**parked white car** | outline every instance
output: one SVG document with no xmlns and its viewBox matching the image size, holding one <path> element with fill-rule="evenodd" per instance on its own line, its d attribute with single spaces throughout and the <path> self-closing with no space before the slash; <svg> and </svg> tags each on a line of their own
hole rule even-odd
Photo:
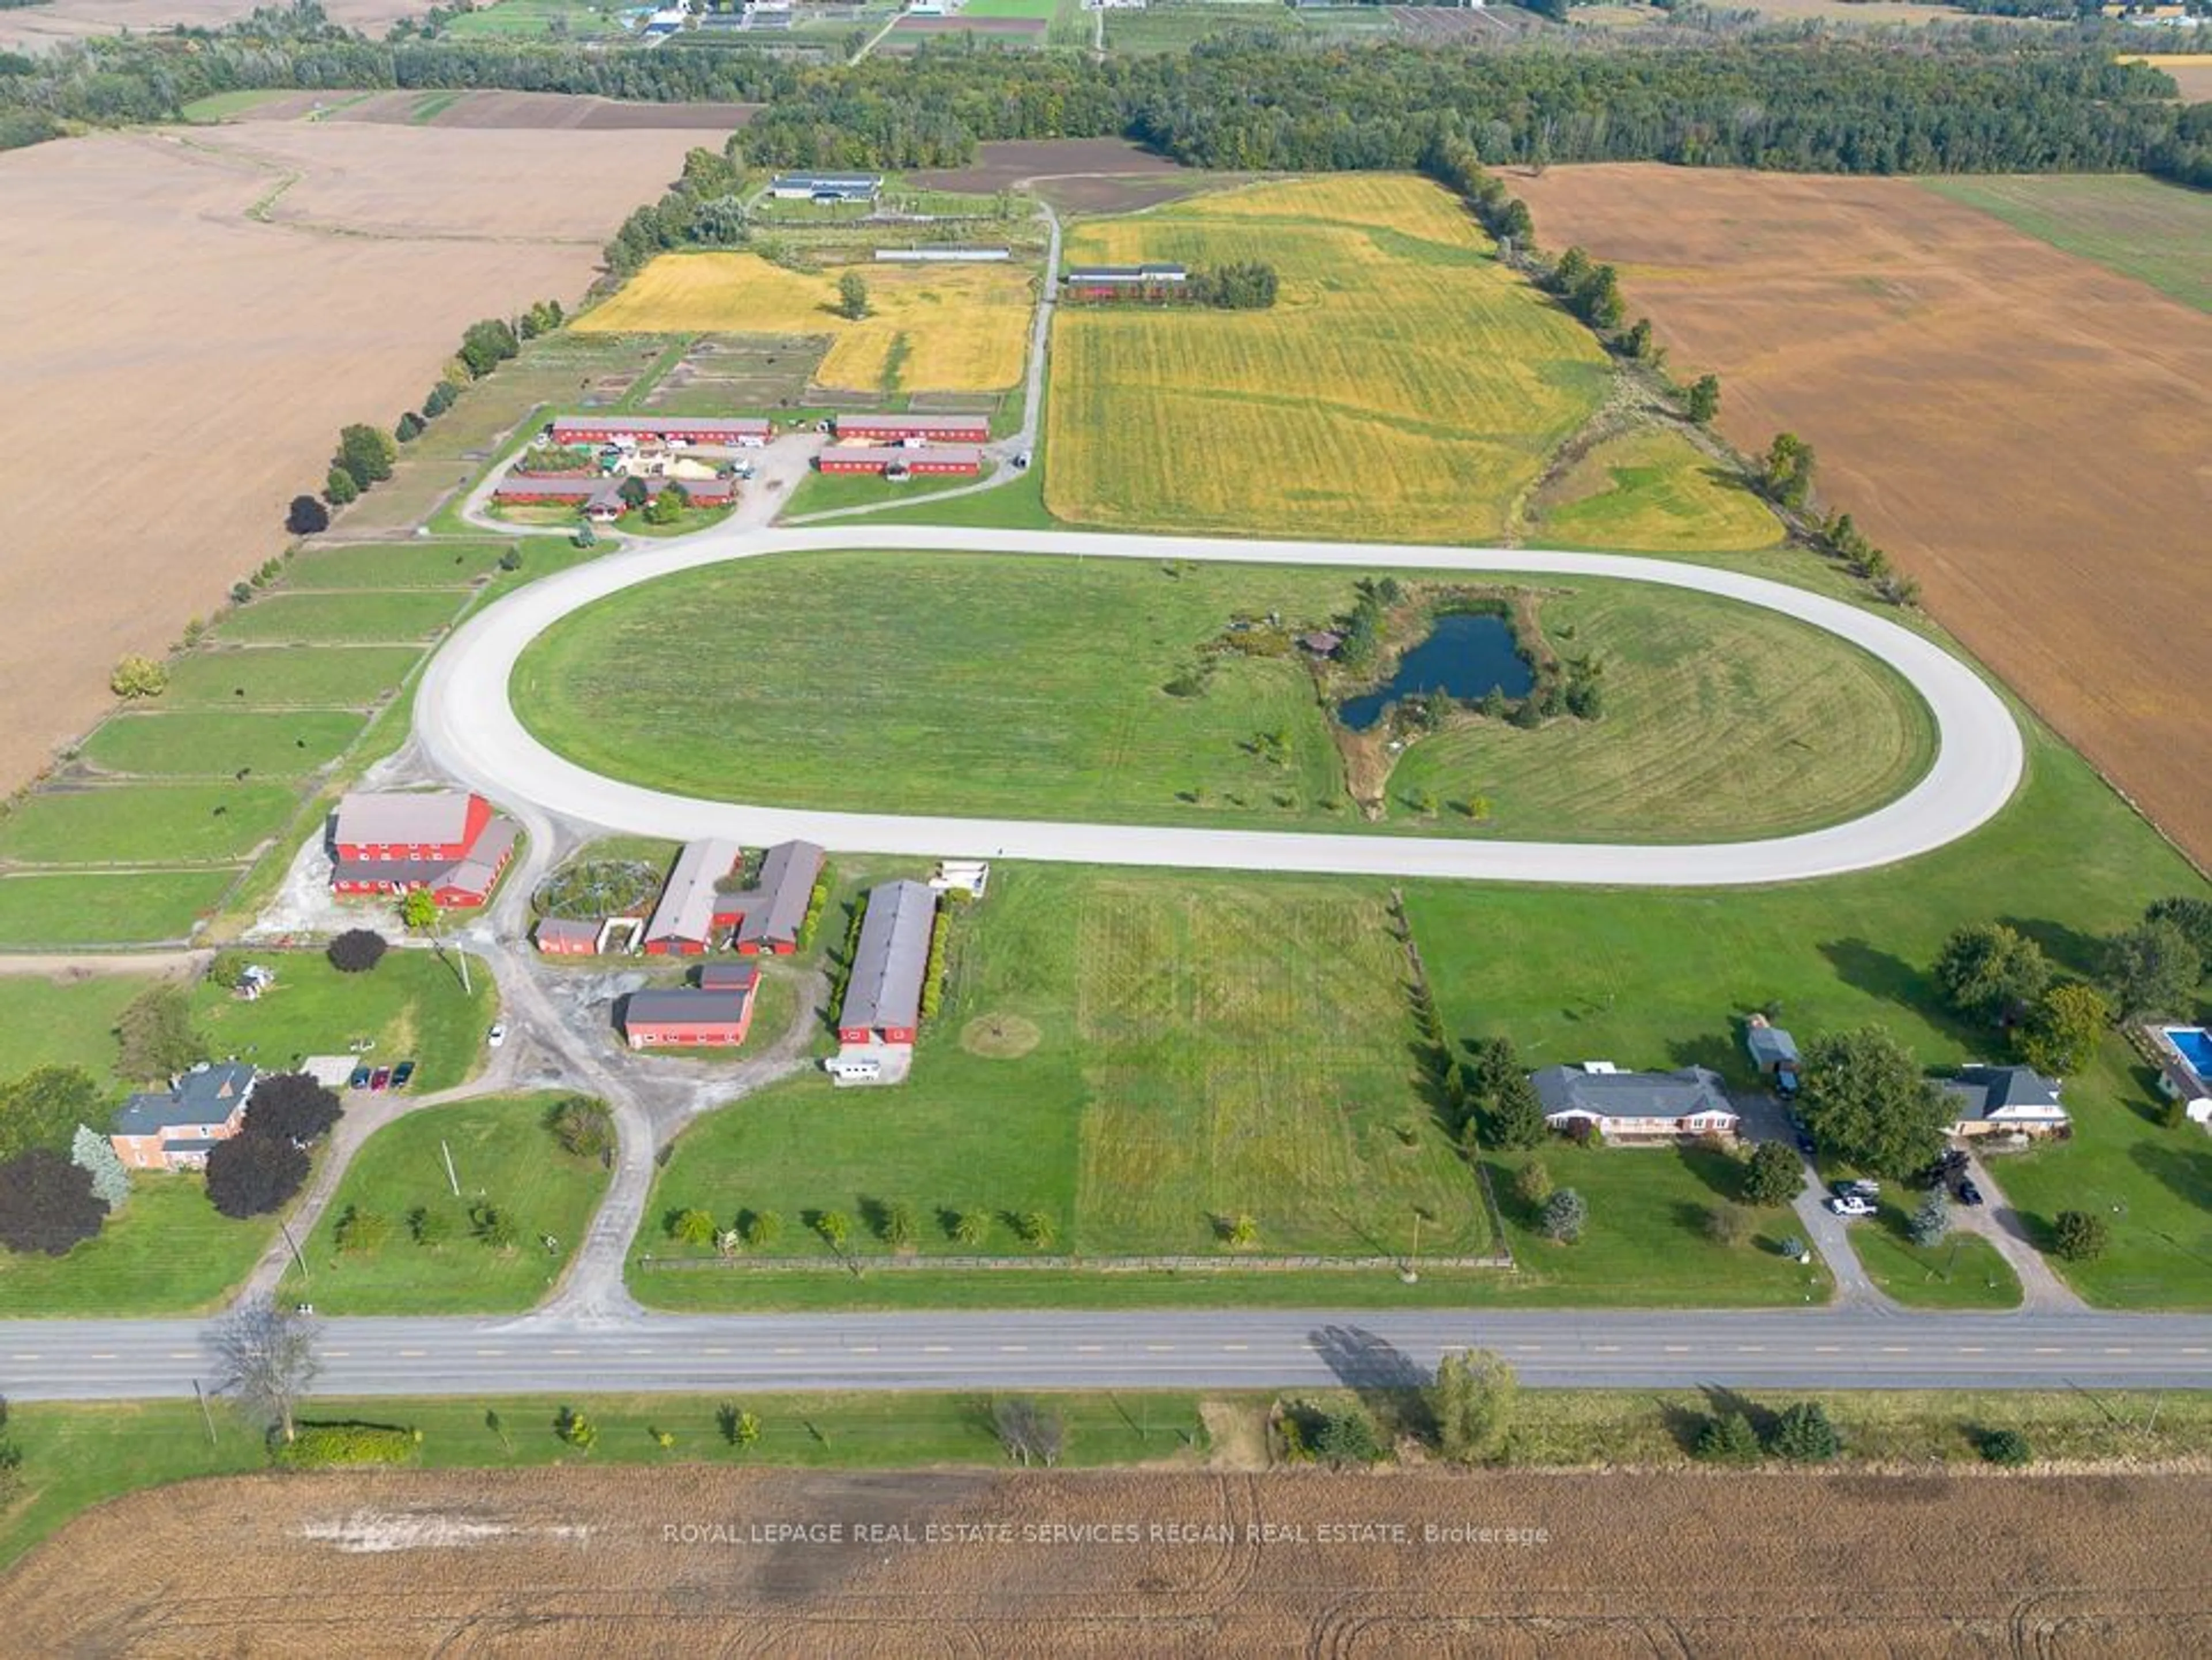
<svg viewBox="0 0 2212 1660">
<path fill-rule="evenodd" d="M 489 1029 L 487 1037 L 488 1047 L 494 1049 L 500 1048 L 507 1037 L 507 1028 L 504 1023 L 496 1023 Z"/>
<path fill-rule="evenodd" d="M 1844 1218 L 1860 1218 L 1875 1214 L 1877 1207 L 1857 1194 L 1830 1199 L 1828 1207 L 1833 1213 Z"/>
</svg>

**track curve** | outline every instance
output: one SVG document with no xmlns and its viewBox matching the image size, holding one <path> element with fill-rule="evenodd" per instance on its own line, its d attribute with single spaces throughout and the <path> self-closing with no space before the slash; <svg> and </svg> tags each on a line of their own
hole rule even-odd
<svg viewBox="0 0 2212 1660">
<path fill-rule="evenodd" d="M 1636 556 L 1581 552 L 854 525 L 817 530 L 725 530 L 617 553 L 528 585 L 473 617 L 435 655 L 417 692 L 414 723 L 422 751 L 444 773 L 486 795 L 611 830 L 679 840 L 715 834 L 750 844 L 803 836 L 836 850 L 1133 865 L 1602 885 L 1697 887 L 1798 881 L 1881 866 L 1931 852 L 1974 830 L 2006 805 L 2025 771 L 2023 738 L 2005 702 L 1966 663 L 1911 629 L 1833 599 L 1747 574 Z M 1432 570 L 1450 573 L 1535 572 L 1632 581 L 1716 594 L 1789 616 L 1843 637 L 1898 671 L 1924 699 L 1936 723 L 1936 755 L 1931 769 L 1903 796 L 1851 822 L 1800 835 L 1723 844 L 1592 844 L 1071 824 L 1037 820 L 884 815 L 750 806 L 676 794 L 607 778 L 566 760 L 531 735 L 514 712 L 508 690 L 520 654 L 547 627 L 595 600 L 662 576 L 744 557 L 855 548 L 897 551 L 1011 554 Z"/>
</svg>

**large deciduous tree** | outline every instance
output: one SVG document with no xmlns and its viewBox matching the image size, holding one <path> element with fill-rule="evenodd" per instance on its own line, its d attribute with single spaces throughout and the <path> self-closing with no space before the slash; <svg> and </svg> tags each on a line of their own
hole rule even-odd
<svg viewBox="0 0 2212 1660">
<path fill-rule="evenodd" d="M 2181 930 L 2196 952 L 2202 967 L 2212 970 L 2212 900 L 2194 897 L 2174 897 L 2158 900 L 2147 908 L 2143 919 L 2146 923 L 2169 922 Z"/>
<path fill-rule="evenodd" d="M 333 968 L 343 973 L 358 973 L 374 969 L 386 954 L 387 943 L 380 933 L 370 929 L 356 928 L 344 931 L 332 939 L 326 949 L 326 957 Z"/>
<path fill-rule="evenodd" d="M 2086 1066 L 2114 1017 L 2112 1002 L 2091 986 L 2071 982 L 2053 987 L 2037 1002 L 2017 1036 L 2021 1057 L 2039 1073 L 2057 1079 L 2072 1075 Z"/>
<path fill-rule="evenodd" d="M 1815 1041 L 1807 1051 L 1801 1110 L 1808 1128 L 1823 1152 L 1860 1168 L 1900 1179 L 1926 1166 L 1940 1153 L 1950 1113 L 1942 1090 L 1923 1075 L 1917 1058 L 1881 1026 L 1869 1025 L 1856 1031 L 1829 1034 Z"/>
<path fill-rule="evenodd" d="M 2145 922 L 2112 939 L 2105 952 L 2102 977 L 2124 1017 L 2188 1013 L 2203 965 L 2183 927 L 2167 917 Z"/>
<path fill-rule="evenodd" d="M 88 1120 L 102 1116 L 105 1094 L 93 1076 L 75 1067 L 39 1067 L 0 1087 L 0 1159 L 35 1148 L 62 1153 L 72 1148 L 77 1129 Z"/>
<path fill-rule="evenodd" d="M 216 1323 L 209 1336 L 218 1369 L 217 1393 L 229 1396 L 241 1410 L 278 1432 L 287 1444 L 295 1439 L 295 1408 L 319 1371 L 318 1323 L 298 1309 L 263 1294 L 246 1300 Z"/>
<path fill-rule="evenodd" d="M 220 1142 L 209 1152 L 204 1177 L 210 1201 L 220 1213 L 237 1219 L 273 1213 L 299 1191 L 309 1171 L 309 1154 L 284 1137 L 246 1133 Z"/>
<path fill-rule="evenodd" d="M 11 1251 L 61 1256 L 82 1241 L 97 1236 L 107 1214 L 107 1207 L 94 1193 L 91 1174 L 57 1151 L 34 1146 L 0 1164 L 0 1244 Z"/>
<path fill-rule="evenodd" d="M 1803 1167 L 1795 1150 L 1785 1142 L 1771 1140 L 1756 1144 L 1747 1160 L 1742 1173 L 1742 1194 L 1747 1202 L 1764 1207 L 1784 1206 L 1794 1199 L 1804 1184 Z"/>
<path fill-rule="evenodd" d="M 336 1124 L 344 1110 L 338 1096 L 312 1076 L 295 1073 L 264 1077 L 258 1081 L 246 1110 L 244 1129 L 246 1135 L 274 1138 L 306 1146 L 320 1138 Z"/>
<path fill-rule="evenodd" d="M 206 1043 L 194 1025 L 188 993 L 181 986 L 166 984 L 151 987 L 125 1006 L 119 1015 L 114 1031 L 118 1042 L 118 1071 L 125 1079 L 143 1082 L 165 1079 L 208 1057 Z"/>
<path fill-rule="evenodd" d="M 382 428 L 356 423 L 342 429 L 333 465 L 346 471 L 360 490 L 391 477 L 398 449 L 393 437 Z"/>
<path fill-rule="evenodd" d="M 1517 1377 L 1510 1364 L 1487 1350 L 1475 1349 L 1446 1353 L 1438 1362 L 1435 1383 L 1430 1392 L 1430 1406 L 1437 1427 L 1439 1448 L 1446 1456 L 1462 1462 L 1475 1462 L 1498 1455 L 1510 1430 L 1517 1399 Z"/>
<path fill-rule="evenodd" d="M 2052 970 L 2039 944 L 2001 922 L 1969 925 L 1954 931 L 1944 943 L 1935 966 L 1935 977 L 1948 1002 L 1957 1012 L 1972 1018 L 1991 1022 L 2016 1020 L 2043 995 L 2052 980 Z"/>
</svg>

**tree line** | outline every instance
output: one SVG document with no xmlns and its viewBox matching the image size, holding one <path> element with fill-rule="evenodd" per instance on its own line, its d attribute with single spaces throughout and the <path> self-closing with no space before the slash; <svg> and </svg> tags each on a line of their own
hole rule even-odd
<svg viewBox="0 0 2212 1660">
<path fill-rule="evenodd" d="M 2151 66 L 2117 64 L 2094 43 L 1805 38 L 1584 44 L 1463 52 L 1399 43 L 1347 49 L 1241 33 L 1202 43 L 1183 56 L 1085 58 L 949 44 L 888 59 L 809 66 L 757 52 L 694 48 L 679 39 L 655 52 L 597 52 L 556 44 L 401 38 L 374 43 L 331 25 L 315 6 L 264 11 L 229 28 L 90 41 L 38 58 L 0 54 L 0 137 L 33 143 L 66 120 L 106 124 L 170 119 L 193 99 L 258 88 L 510 88 L 653 100 L 721 100 L 769 105 L 744 134 L 744 155 L 757 164 L 793 167 L 925 167 L 965 163 L 981 140 L 1127 137 L 1193 167 L 1311 171 L 1413 169 L 1447 138 L 1461 139 L 1492 164 L 1639 160 L 1852 173 L 2148 169 L 2199 181 L 2212 169 L 2212 117 L 2172 106 L 2173 83 Z"/>
</svg>

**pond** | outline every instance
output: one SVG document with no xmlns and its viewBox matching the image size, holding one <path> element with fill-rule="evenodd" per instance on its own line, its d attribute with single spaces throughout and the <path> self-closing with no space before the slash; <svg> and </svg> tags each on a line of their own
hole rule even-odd
<svg viewBox="0 0 2212 1660">
<path fill-rule="evenodd" d="M 1516 637 L 1505 617 L 1494 614 L 1455 612 L 1436 617 L 1430 635 L 1402 654 L 1391 680 L 1373 690 L 1346 700 L 1339 706 L 1338 717 L 1350 731 L 1365 731 L 1375 726 L 1390 703 L 1439 690 L 1462 701 L 1479 701 L 1494 689 L 1512 698 L 1524 696 L 1534 688 L 1534 672 L 1517 650 Z"/>
</svg>

